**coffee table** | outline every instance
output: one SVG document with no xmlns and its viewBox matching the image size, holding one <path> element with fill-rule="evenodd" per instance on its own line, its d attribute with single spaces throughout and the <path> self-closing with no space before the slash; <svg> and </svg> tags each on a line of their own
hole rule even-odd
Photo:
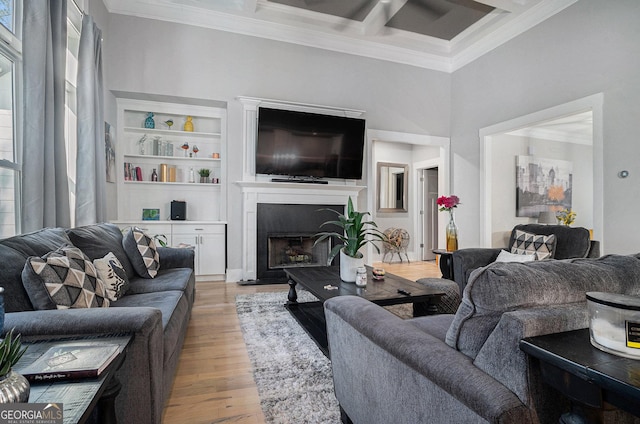
<svg viewBox="0 0 640 424">
<path fill-rule="evenodd" d="M 91 419 L 95 408 L 99 409 L 96 417 L 98 423 L 103 424 L 116 423 L 114 403 L 121 387 L 120 382 L 114 376 L 124 360 L 126 353 L 126 349 L 132 339 L 131 335 L 113 335 L 115 336 L 46 340 L 22 343 L 28 347 L 26 352 L 14 368 L 19 372 L 21 368 L 31 364 L 50 348 L 62 344 L 67 345 L 71 344 L 88 345 L 116 344 L 120 346 L 119 354 L 97 378 L 88 378 L 84 379 L 37 383 L 32 383 L 28 403 L 63 403 L 63 423 L 85 423 Z"/>
<path fill-rule="evenodd" d="M 361 297 L 381 306 L 387 306 L 408 303 L 413 303 L 413 316 L 420 316 L 437 313 L 437 303 L 445 293 L 436 289 L 427 287 L 413 281 L 388 273 L 383 280 L 374 280 L 372 274 L 372 268 L 367 266 L 368 285 L 361 289 L 353 283 L 347 283 L 340 280 L 339 266 L 323 267 L 314 267 L 285 268 L 289 286 L 288 301 L 285 306 L 299 323 L 303 327 L 325 355 L 329 357 L 326 325 L 323 304 L 328 299 L 339 296 L 351 295 Z M 319 299 L 318 301 L 299 303 L 296 288 L 298 284 Z M 409 294 L 402 294 L 397 290 L 402 290 Z M 329 286 L 337 288 L 329 290 Z"/>
</svg>

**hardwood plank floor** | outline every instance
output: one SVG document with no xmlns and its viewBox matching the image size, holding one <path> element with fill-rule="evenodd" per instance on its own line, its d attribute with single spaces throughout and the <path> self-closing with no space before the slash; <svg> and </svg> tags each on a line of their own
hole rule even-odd
<svg viewBox="0 0 640 424">
<path fill-rule="evenodd" d="M 261 292 L 288 291 L 288 284 L 241 286 L 235 283 L 215 282 L 198 282 L 193 310 L 171 393 L 166 405 L 163 418 L 165 424 L 233 423 L 264 424 L 264 419 L 256 386 L 253 380 L 251 364 L 247 353 L 235 308 L 235 295 Z M 413 280 L 425 277 L 439 277 L 441 273 L 434 262 L 414 262 L 410 263 L 373 263 L 377 267 L 383 267 L 387 271 Z"/>
</svg>

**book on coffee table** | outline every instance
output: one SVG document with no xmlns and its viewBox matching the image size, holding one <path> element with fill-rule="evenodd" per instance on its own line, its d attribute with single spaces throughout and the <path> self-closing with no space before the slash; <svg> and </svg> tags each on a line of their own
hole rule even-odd
<svg viewBox="0 0 640 424">
<path fill-rule="evenodd" d="M 119 352 L 119 346 L 115 344 L 95 345 L 62 344 L 51 348 L 31 364 L 18 371 L 31 382 L 40 382 L 98 377 L 117 356 Z"/>
</svg>

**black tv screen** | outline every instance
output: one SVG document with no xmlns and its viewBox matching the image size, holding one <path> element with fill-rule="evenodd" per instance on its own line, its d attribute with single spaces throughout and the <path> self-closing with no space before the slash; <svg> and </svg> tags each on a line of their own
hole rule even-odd
<svg viewBox="0 0 640 424">
<path fill-rule="evenodd" d="M 258 127 L 256 145 L 256 174 L 281 175 L 296 177 L 362 179 L 363 155 L 365 132 L 365 120 L 361 119 L 268 108 L 258 108 Z"/>
</svg>

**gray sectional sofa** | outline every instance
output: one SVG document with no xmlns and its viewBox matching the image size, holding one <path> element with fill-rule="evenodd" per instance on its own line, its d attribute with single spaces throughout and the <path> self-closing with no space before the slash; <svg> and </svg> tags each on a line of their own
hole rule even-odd
<svg viewBox="0 0 640 424">
<path fill-rule="evenodd" d="M 345 296 L 333 298 L 325 303 L 330 354 L 336 395 L 343 411 L 344 422 L 349 418 L 356 424 L 392 423 L 557 423 L 562 412 L 568 409 L 567 401 L 554 390 L 543 384 L 535 361 L 531 361 L 519 348 L 521 338 L 589 327 L 585 295 L 586 291 L 603 291 L 640 295 L 640 256 L 609 255 L 596 259 L 549 260 L 523 263 L 495 263 L 473 272 L 463 293 L 462 303 L 455 314 L 437 315 L 403 320 L 374 304 L 357 297 Z M 611 422 L 622 423 L 640 421 L 615 410 Z"/>
<path fill-rule="evenodd" d="M 69 229 L 49 228 L 0 241 L 0 286 L 4 288 L 5 308 L 5 332 L 14 327 L 27 342 L 43 339 L 91 336 L 118 333 L 133 335 L 124 363 L 117 373 L 122 388 L 116 400 L 116 412 L 119 423 L 161 423 L 164 404 L 170 392 L 195 297 L 194 252 L 190 249 L 158 248 L 160 268 L 155 278 L 141 278 L 136 272 L 127 252 L 123 246 L 123 235 L 117 226 L 107 223 Z M 103 257 L 112 251 L 125 269 L 129 284 L 125 295 L 106 308 L 84 308 L 36 310 L 29 293 L 24 287 L 21 275 L 28 257 L 42 256 L 59 248 L 72 245 L 81 249 L 91 260 Z"/>
</svg>

